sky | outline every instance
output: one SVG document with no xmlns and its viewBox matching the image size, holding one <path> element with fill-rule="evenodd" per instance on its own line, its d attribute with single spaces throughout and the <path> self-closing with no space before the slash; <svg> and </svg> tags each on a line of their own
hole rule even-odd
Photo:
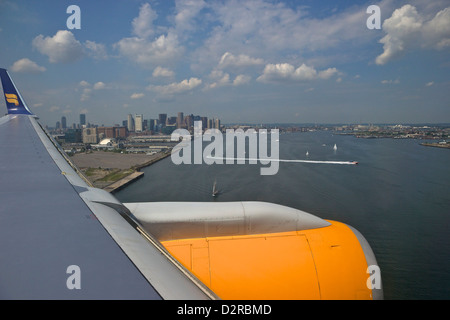
<svg viewBox="0 0 450 320">
<path fill-rule="evenodd" d="M 221 123 L 450 123 L 450 2 L 446 0 L 383 1 L 291 0 L 185 0 L 49 1 L 0 0 L 0 67 L 7 68 L 30 109 L 38 116 L 43 124 L 52 127 L 65 115 L 68 124 L 79 123 L 79 113 L 85 113 L 88 122 L 100 125 L 121 124 L 128 114 L 143 114 L 145 119 L 157 119 L 159 112 L 174 116 L 179 112 L 221 119 Z M 380 9 L 380 28 L 367 28 L 376 22 L 373 11 L 366 12 L 372 4 Z M 73 11 L 66 12 L 70 4 L 80 7 L 80 19 L 74 20 Z M 0 107 L 6 112 L 5 102 L 1 98 Z M 80 29 L 71 28 L 74 22 L 79 22 Z"/>
</svg>

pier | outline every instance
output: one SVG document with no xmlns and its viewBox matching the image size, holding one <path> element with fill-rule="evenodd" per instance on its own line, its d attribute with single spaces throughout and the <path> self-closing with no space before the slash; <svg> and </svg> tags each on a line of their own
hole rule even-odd
<svg viewBox="0 0 450 320">
<path fill-rule="evenodd" d="M 134 181 L 140 178 L 144 175 L 144 172 L 135 171 L 129 175 L 109 185 L 102 189 L 104 190 L 111 193 L 115 191 L 119 190 Z"/>
</svg>

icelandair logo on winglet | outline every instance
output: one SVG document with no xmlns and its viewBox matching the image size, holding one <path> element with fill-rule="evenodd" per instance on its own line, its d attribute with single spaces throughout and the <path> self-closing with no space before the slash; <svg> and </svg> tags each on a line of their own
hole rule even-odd
<svg viewBox="0 0 450 320">
<path fill-rule="evenodd" d="M 17 95 L 13 94 L 5 94 L 7 102 L 12 103 L 16 106 L 20 105 L 19 104 Z"/>
</svg>

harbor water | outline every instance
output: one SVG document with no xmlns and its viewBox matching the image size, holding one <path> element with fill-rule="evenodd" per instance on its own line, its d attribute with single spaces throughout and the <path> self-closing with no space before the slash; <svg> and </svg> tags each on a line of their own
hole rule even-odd
<svg viewBox="0 0 450 320">
<path fill-rule="evenodd" d="M 339 135 L 326 131 L 279 134 L 279 159 L 333 161 L 357 161 L 358 165 L 280 162 L 278 172 L 274 175 L 260 175 L 260 168 L 269 166 L 261 164 L 185 164 L 175 165 L 169 157 L 143 169 L 145 176 L 115 194 L 121 202 L 180 201 L 265 201 L 293 207 L 313 214 L 325 219 L 336 220 L 351 225 L 362 233 L 371 245 L 381 270 L 385 299 L 450 299 L 450 150 L 421 146 L 419 140 L 405 139 L 359 139 L 353 136 Z M 213 198 L 211 193 L 215 180 L 219 194 Z"/>
</svg>

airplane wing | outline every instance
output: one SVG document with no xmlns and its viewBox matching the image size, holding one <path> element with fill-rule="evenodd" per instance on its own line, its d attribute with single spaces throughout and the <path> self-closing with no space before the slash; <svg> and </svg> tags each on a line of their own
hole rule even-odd
<svg viewBox="0 0 450 320">
<path fill-rule="evenodd" d="M 8 114 L 0 119 L 0 254 L 0 298 L 5 299 L 295 299 L 383 299 L 383 294 L 379 270 L 374 254 L 368 243 L 356 229 L 339 222 L 325 220 L 293 208 L 262 202 L 200 203 L 196 202 L 148 203 L 135 203 L 123 204 L 106 191 L 93 188 L 39 123 L 21 96 L 6 70 L 0 70 Z"/>
<path fill-rule="evenodd" d="M 77 174 L 77 169 L 69 164 L 64 154 L 43 129 L 25 103 L 6 70 L 0 68 L 0 76 L 2 81 L 8 114 L 0 119 L 0 143 L 2 150 L 0 154 L 0 298 L 5 299 L 215 299 L 215 295 L 174 259 L 168 253 L 160 244 L 138 226 L 126 208 L 109 193 L 92 187 Z"/>
</svg>

